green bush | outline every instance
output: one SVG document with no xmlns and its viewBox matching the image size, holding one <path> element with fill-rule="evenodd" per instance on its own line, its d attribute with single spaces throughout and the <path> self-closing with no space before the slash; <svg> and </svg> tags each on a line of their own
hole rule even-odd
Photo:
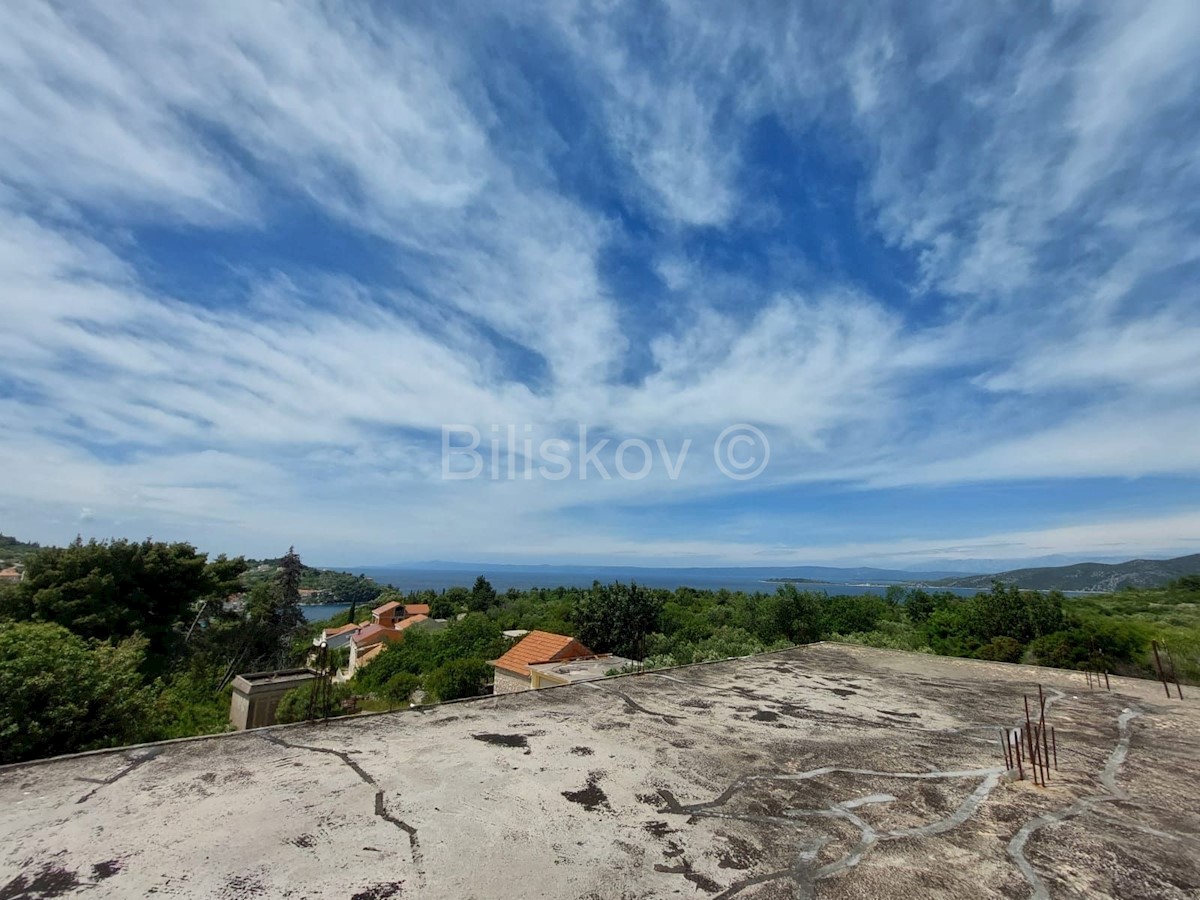
<svg viewBox="0 0 1200 900">
<path fill-rule="evenodd" d="M 828 640 L 857 644 L 884 649 L 890 649 L 926 653 L 933 653 L 925 638 L 924 631 L 906 622 L 881 621 L 876 629 L 870 631 L 847 634 L 831 634 Z"/>
<path fill-rule="evenodd" d="M 408 672 L 398 672 L 387 680 L 379 692 L 384 699 L 399 704 L 408 703 L 412 695 L 421 686 L 421 681 L 419 677 Z"/>
<path fill-rule="evenodd" d="M 1002 636 L 994 639 L 977 650 L 976 655 L 979 659 L 1007 662 L 1018 662 L 1022 657 L 1024 650 L 1023 644 L 1010 637 Z"/>
<path fill-rule="evenodd" d="M 482 695 L 486 684 L 492 676 L 492 667 L 482 660 L 474 659 L 459 659 L 448 662 L 434 671 L 426 678 L 425 687 L 430 699 L 440 702 Z"/>
<path fill-rule="evenodd" d="M 305 721 L 308 717 L 309 705 L 318 682 L 310 682 L 285 694 L 277 707 L 276 718 L 277 723 L 291 723 Z M 317 702 L 312 718 L 336 717 L 348 714 L 349 710 L 343 709 L 343 702 L 351 697 L 350 686 L 344 683 L 330 684 L 327 700 L 324 704 Z"/>
<path fill-rule="evenodd" d="M 116 645 L 87 641 L 55 623 L 28 623 L 0 624 L 0 764 L 154 739 L 156 722 L 152 690 L 143 685 L 140 673 L 147 642 L 139 637 L 129 638 Z"/>
<path fill-rule="evenodd" d="M 230 728 L 229 718 L 232 689 L 229 685 L 219 691 L 214 688 L 218 675 L 199 669 L 190 669 L 179 673 L 165 683 L 155 703 L 158 722 L 154 739 L 168 739 L 223 732 Z"/>
</svg>

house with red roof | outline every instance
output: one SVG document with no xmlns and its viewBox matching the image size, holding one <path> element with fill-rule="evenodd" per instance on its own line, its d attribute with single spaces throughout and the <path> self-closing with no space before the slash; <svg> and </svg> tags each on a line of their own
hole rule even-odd
<svg viewBox="0 0 1200 900">
<path fill-rule="evenodd" d="M 328 628 L 323 630 L 320 635 L 313 640 L 314 646 L 320 646 L 323 642 L 329 650 L 335 649 L 349 645 L 352 639 L 366 624 L 350 623 L 336 628 Z"/>
<path fill-rule="evenodd" d="M 395 624 L 383 625 L 376 621 L 359 626 L 357 632 L 351 635 L 349 642 L 350 650 L 348 677 L 352 677 L 358 669 L 375 658 L 385 645 L 402 639 L 409 628 L 434 627 L 436 623 L 427 616 L 419 614 L 398 621 L 388 618 Z"/>
<path fill-rule="evenodd" d="M 403 604 L 398 601 L 390 601 L 372 610 L 372 622 L 387 628 L 395 627 L 397 623 L 416 616 L 429 616 L 430 608 L 428 604 Z"/>
<path fill-rule="evenodd" d="M 630 662 L 626 659 L 596 654 L 573 637 L 540 631 L 532 631 L 514 645 L 498 659 L 491 663 L 495 671 L 494 693 L 498 694 L 534 689 L 553 684 L 570 682 L 556 680 L 551 673 L 566 662 L 584 660 L 600 660 L 601 664 L 591 667 L 600 673 L 594 677 L 601 677 L 610 668 L 618 668 Z M 561 664 L 547 668 L 541 664 Z M 570 680 L 591 680 L 575 678 Z"/>
</svg>

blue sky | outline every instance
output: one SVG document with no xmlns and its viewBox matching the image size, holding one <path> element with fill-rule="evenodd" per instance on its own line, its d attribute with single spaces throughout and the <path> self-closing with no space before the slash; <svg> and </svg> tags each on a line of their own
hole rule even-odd
<svg viewBox="0 0 1200 900">
<path fill-rule="evenodd" d="M 927 565 L 967 558 L 1122 557 L 1200 552 L 1200 4 L 1094 4 L 1066 1 L 1038 4 L 587 4 L 299 4 L 7 3 L 0 11 L 0 531 L 50 543 L 94 535 L 187 539 L 210 551 L 272 556 L 293 543 L 310 562 L 360 564 L 437 559 L 579 563 Z M 577 464 L 582 424 L 611 475 L 621 441 L 641 441 L 653 452 L 644 478 L 543 477 L 542 441 L 559 441 Z M 511 424 L 519 442 L 498 448 L 501 478 L 446 479 L 442 463 L 444 424 L 477 428 L 484 449 Z M 770 459 L 755 479 L 730 479 L 717 466 L 713 443 L 727 427 L 745 424 L 766 436 Z M 734 461 L 768 460 L 760 446 L 739 445 Z M 622 460 L 640 470 L 637 445 Z"/>
</svg>

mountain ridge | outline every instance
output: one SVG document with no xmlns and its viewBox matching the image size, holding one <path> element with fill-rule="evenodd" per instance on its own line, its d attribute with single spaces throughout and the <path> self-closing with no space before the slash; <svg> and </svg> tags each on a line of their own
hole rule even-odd
<svg viewBox="0 0 1200 900">
<path fill-rule="evenodd" d="M 1137 559 L 1115 564 L 1092 562 L 1078 563 L 1065 566 L 1025 568 L 984 575 L 944 578 L 935 583 L 938 587 L 985 588 L 995 581 L 1033 590 L 1052 590 L 1105 592 L 1119 590 L 1126 587 L 1156 587 L 1164 585 L 1182 576 L 1200 573 L 1200 553 L 1165 560 Z"/>
</svg>

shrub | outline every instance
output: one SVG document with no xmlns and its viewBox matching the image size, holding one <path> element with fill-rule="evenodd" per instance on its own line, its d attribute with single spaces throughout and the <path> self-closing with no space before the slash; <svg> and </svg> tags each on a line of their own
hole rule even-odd
<svg viewBox="0 0 1200 900">
<path fill-rule="evenodd" d="M 317 682 L 309 682 L 285 694 L 277 707 L 276 720 L 280 723 L 288 723 L 304 721 L 308 718 L 309 705 Z M 344 683 L 330 684 L 327 702 L 323 706 L 319 702 L 313 712 L 313 718 L 337 717 L 348 714 L 348 710 L 343 709 L 343 702 L 351 697 L 350 686 Z"/>
<path fill-rule="evenodd" d="M 1021 658 L 1024 648 L 1017 640 L 1006 636 L 1001 636 L 994 639 L 977 650 L 976 655 L 979 659 L 1007 662 L 1018 662 Z"/>
<path fill-rule="evenodd" d="M 147 643 L 143 638 L 130 638 L 116 645 L 87 641 L 55 623 L 0 624 L 0 764 L 153 739 L 156 722 L 151 689 L 143 686 L 140 671 Z"/>
<path fill-rule="evenodd" d="M 426 679 L 426 690 L 431 698 L 439 702 L 482 695 L 486 684 L 492 675 L 492 667 L 480 659 L 459 659 L 448 662 L 431 673 Z"/>
<path fill-rule="evenodd" d="M 383 698 L 395 703 L 407 703 L 415 691 L 419 688 L 421 683 L 419 677 L 409 672 L 398 672 L 387 680 L 379 692 Z"/>
</svg>

